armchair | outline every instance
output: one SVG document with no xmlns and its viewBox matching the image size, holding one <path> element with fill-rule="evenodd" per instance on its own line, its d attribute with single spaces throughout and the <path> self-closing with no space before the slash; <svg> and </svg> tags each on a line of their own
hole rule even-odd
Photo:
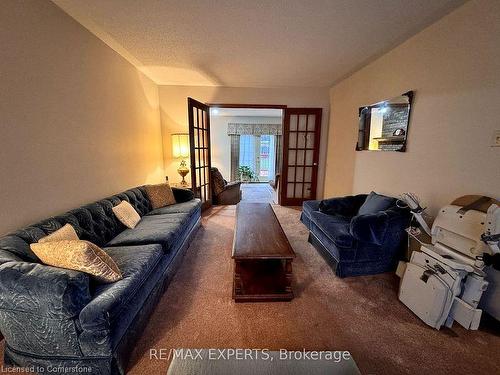
<svg viewBox="0 0 500 375">
<path fill-rule="evenodd" d="M 399 259 L 400 254 L 406 242 L 406 234 L 405 229 L 408 225 L 410 218 L 409 209 L 398 207 L 396 198 L 387 197 L 373 192 L 368 195 L 364 194 L 339 198 L 333 198 L 320 201 L 304 201 L 301 221 L 310 229 L 309 240 L 329 262 L 338 277 L 343 277 L 374 274 L 393 271 Z"/>
<path fill-rule="evenodd" d="M 213 204 L 224 205 L 233 205 L 238 203 L 241 199 L 240 181 L 232 182 L 227 182 L 217 168 L 213 167 L 211 169 L 212 187 L 212 198 Z"/>
</svg>

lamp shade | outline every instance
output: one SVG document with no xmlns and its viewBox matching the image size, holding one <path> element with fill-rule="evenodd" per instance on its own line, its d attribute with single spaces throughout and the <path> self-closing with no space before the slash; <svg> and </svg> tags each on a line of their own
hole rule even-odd
<svg viewBox="0 0 500 375">
<path fill-rule="evenodd" d="M 187 158 L 189 155 L 189 134 L 185 133 L 177 133 L 171 135 L 172 139 L 172 154 L 174 158 Z"/>
</svg>

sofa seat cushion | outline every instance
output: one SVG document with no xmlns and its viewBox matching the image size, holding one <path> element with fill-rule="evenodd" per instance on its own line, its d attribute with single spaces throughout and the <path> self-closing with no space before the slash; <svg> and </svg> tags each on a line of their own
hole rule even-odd
<svg viewBox="0 0 500 375">
<path fill-rule="evenodd" d="M 155 209 L 150 212 L 147 216 L 154 215 L 160 215 L 176 213 L 183 213 L 191 215 L 197 210 L 201 208 L 201 199 L 193 199 L 186 202 L 179 203 L 172 205 Z"/>
<path fill-rule="evenodd" d="M 168 252 L 178 239 L 182 232 L 183 226 L 188 222 L 190 215 L 182 213 L 176 213 L 174 214 L 144 216 L 134 229 L 126 229 L 110 241 L 105 245 L 109 247 L 120 246 L 147 245 L 148 244 L 160 244 L 165 252 Z"/>
<path fill-rule="evenodd" d="M 124 278 L 111 284 L 106 284 L 98 285 L 93 293 L 91 302 L 81 310 L 79 318 L 82 328 L 89 331 L 107 329 L 111 323 L 122 315 L 126 315 L 127 302 L 133 299 L 137 293 L 143 293 L 146 298 L 150 291 L 144 290 L 143 285 L 164 255 L 160 245 L 146 245 L 142 246 L 131 246 L 104 248 L 103 250 L 113 259 L 122 272 Z"/>
<path fill-rule="evenodd" d="M 341 248 L 352 248 L 354 240 L 349 231 L 350 227 L 350 220 L 342 216 L 329 215 L 316 211 L 311 213 L 311 220 L 313 228 L 313 231 L 320 231 L 331 241 L 337 246 Z"/>
</svg>

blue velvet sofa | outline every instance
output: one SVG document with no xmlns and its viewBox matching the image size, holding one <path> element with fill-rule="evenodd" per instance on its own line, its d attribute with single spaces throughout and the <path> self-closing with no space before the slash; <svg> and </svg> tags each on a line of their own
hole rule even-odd
<svg viewBox="0 0 500 375">
<path fill-rule="evenodd" d="M 410 214 L 408 209 L 398 207 L 396 198 L 386 197 L 373 192 L 368 195 L 364 194 L 323 200 L 304 201 L 301 220 L 309 230 L 309 242 L 314 245 L 331 265 L 337 276 L 344 277 L 375 274 L 393 271 L 407 240 L 405 229 L 409 224 Z"/>
<path fill-rule="evenodd" d="M 33 366 L 46 373 L 58 370 L 67 372 L 101 374 L 125 374 L 128 357 L 163 291 L 167 287 L 200 223 L 201 205 L 189 190 L 173 189 L 177 204 L 153 210 L 143 187 L 138 187 L 40 222 L 0 238 L 0 329 L 6 340 L 4 358 L 5 364 L 24 367 Z M 97 284 L 85 273 L 43 265 L 29 248 L 30 244 L 60 228 L 67 223 L 71 224 L 81 239 L 90 241 L 100 246 L 111 256 L 122 272 L 123 279 L 111 284 Z M 128 229 L 115 218 L 111 208 L 123 200 L 130 202 L 143 217 L 135 229 Z"/>
</svg>

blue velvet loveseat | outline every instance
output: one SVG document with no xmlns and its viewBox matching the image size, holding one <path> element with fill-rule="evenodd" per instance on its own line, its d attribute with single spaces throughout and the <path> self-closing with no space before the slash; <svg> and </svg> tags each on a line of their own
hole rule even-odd
<svg viewBox="0 0 500 375">
<path fill-rule="evenodd" d="M 387 197 L 372 192 L 368 195 L 364 194 L 323 200 L 304 201 L 301 220 L 310 231 L 309 240 L 329 262 L 338 277 L 343 277 L 376 274 L 394 270 L 401 252 L 407 241 L 405 229 L 409 224 L 410 214 L 408 209 L 399 207 L 395 198 Z"/>
<path fill-rule="evenodd" d="M 34 368 L 36 372 L 65 372 L 103 374 L 125 374 L 128 357 L 163 291 L 167 287 L 200 223 L 201 205 L 189 190 L 173 189 L 177 204 L 152 210 L 151 204 L 143 187 L 138 187 L 40 222 L 0 238 L 0 330 L 6 339 L 4 359 L 6 365 Z M 74 227 L 80 239 L 92 242 L 103 248 L 113 259 L 123 274 L 123 279 L 110 284 L 98 284 L 85 273 L 43 265 L 30 249 L 30 244 L 60 228 L 68 223 Z M 142 217 L 135 229 L 128 229 L 116 219 L 111 208 L 123 200 L 130 202 Z"/>
</svg>

